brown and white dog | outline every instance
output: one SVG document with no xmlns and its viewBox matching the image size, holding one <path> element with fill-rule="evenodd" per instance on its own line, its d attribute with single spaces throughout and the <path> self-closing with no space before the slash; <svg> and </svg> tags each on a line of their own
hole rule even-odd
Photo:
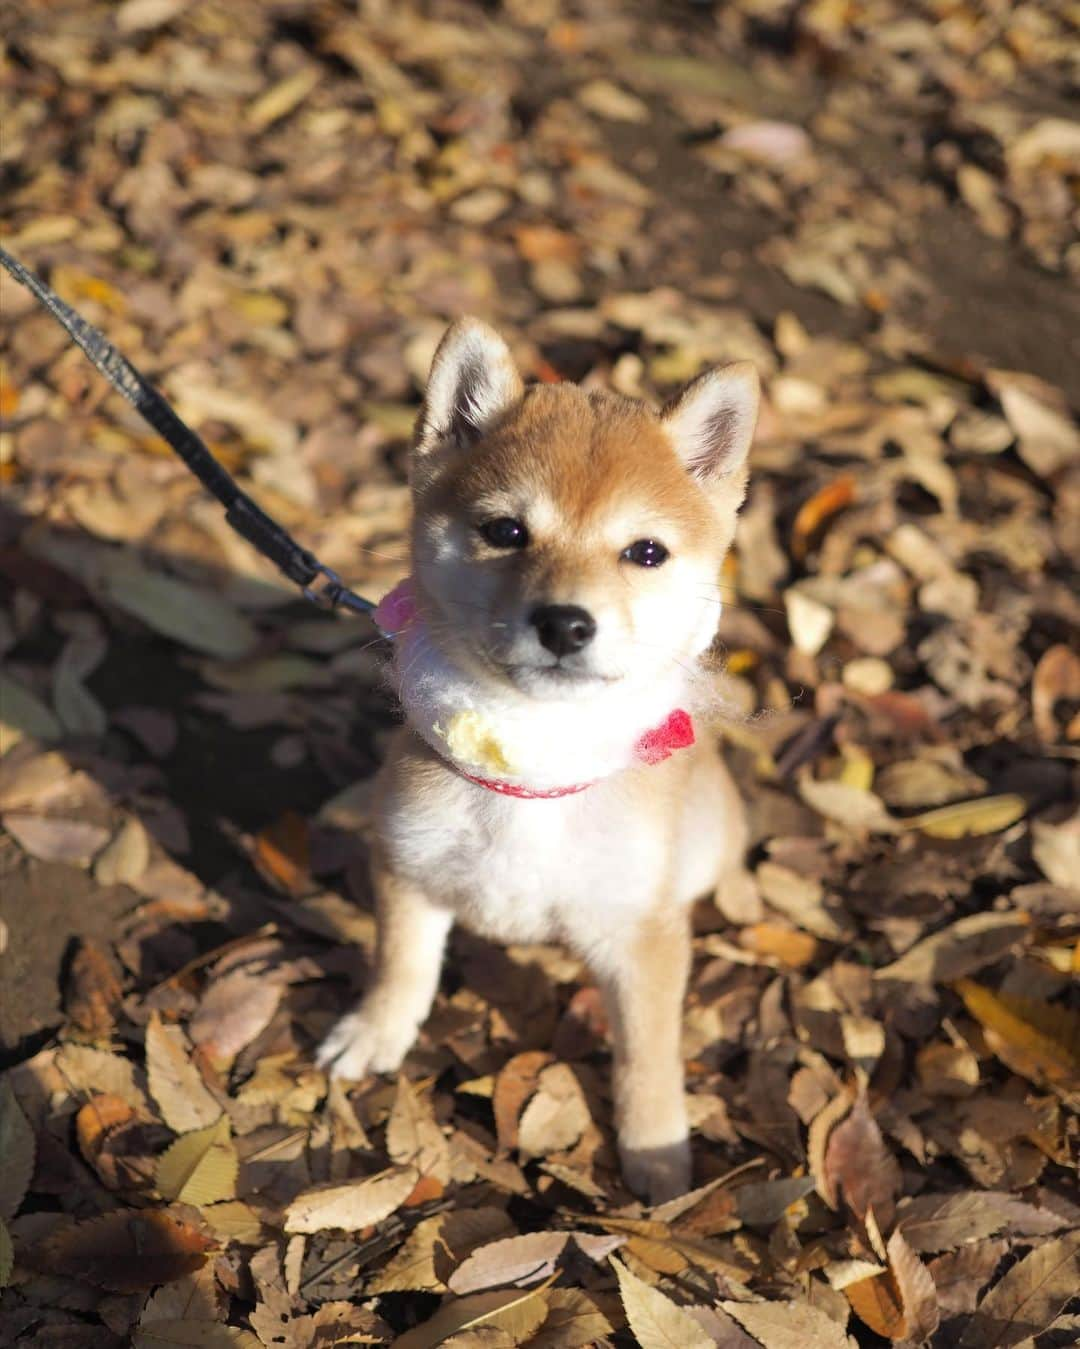
<svg viewBox="0 0 1080 1349">
<path fill-rule="evenodd" d="M 741 883 L 746 834 L 741 800 L 703 723 L 695 740 L 691 715 L 710 711 L 709 679 L 704 660 L 719 620 L 718 580 L 746 488 L 746 460 L 758 411 L 758 379 L 745 362 L 703 373 L 658 414 L 639 402 L 566 384 L 524 388 L 504 341 L 477 319 L 452 325 L 436 353 L 411 455 L 413 577 L 379 609 L 383 625 L 396 631 L 395 671 L 406 716 L 380 775 L 373 860 L 379 934 L 373 982 L 358 1008 L 341 1019 L 319 1049 L 319 1061 L 335 1075 L 353 1079 L 398 1068 L 433 1003 L 447 936 L 455 920 L 505 943 L 563 941 L 589 964 L 605 995 L 614 1039 L 614 1097 L 619 1150 L 626 1181 L 653 1204 L 689 1188 L 690 1158 L 680 1045 L 681 1011 L 690 957 L 690 905 L 719 885 Z"/>
</svg>

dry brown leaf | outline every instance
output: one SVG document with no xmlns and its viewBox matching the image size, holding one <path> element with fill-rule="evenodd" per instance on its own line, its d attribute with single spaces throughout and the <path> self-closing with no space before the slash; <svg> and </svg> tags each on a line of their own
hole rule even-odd
<svg viewBox="0 0 1080 1349">
<path fill-rule="evenodd" d="M 588 1294 L 575 1288 L 553 1288 L 547 1293 L 548 1313 L 539 1331 L 528 1341 L 532 1349 L 583 1349 L 613 1334 L 612 1324 Z"/>
<path fill-rule="evenodd" d="M 618 1278 L 620 1296 L 627 1320 L 641 1349 L 709 1349 L 713 1342 L 690 1315 L 658 1289 L 651 1287 L 614 1258 L 612 1262 Z"/>
<path fill-rule="evenodd" d="M 875 970 L 874 979 L 910 982 L 949 982 L 994 962 L 1030 937 L 1030 916 L 1022 910 L 1001 912 L 991 911 L 969 915 L 917 943 L 894 962 Z"/>
<path fill-rule="evenodd" d="M 722 1309 L 755 1337 L 765 1349 L 855 1349 L 854 1341 L 847 1335 L 842 1326 L 819 1309 L 804 1302 L 739 1303 L 728 1301 L 721 1304 Z"/>
<path fill-rule="evenodd" d="M 933 1259 L 927 1266 L 936 1286 L 940 1311 L 948 1316 L 971 1313 L 975 1310 L 985 1288 L 1011 1244 L 1005 1239 L 976 1241 Z"/>
<path fill-rule="evenodd" d="M 430 1101 L 427 1097 L 421 1098 L 406 1078 L 402 1075 L 398 1081 L 397 1093 L 387 1126 L 386 1143 L 391 1160 L 400 1166 L 412 1165 L 421 1176 L 430 1176 L 444 1185 L 449 1183 L 451 1176 L 450 1154 L 447 1140 L 435 1118 Z"/>
<path fill-rule="evenodd" d="M 391 1168 L 371 1177 L 338 1185 L 323 1186 L 305 1191 L 293 1199 L 286 1210 L 284 1228 L 287 1233 L 310 1233 L 333 1229 L 357 1231 L 382 1221 L 403 1204 L 415 1187 L 419 1175 L 413 1167 Z"/>
<path fill-rule="evenodd" d="M 821 781 L 814 778 L 806 767 L 798 775 L 798 792 L 806 803 L 826 818 L 855 831 L 864 830 L 881 833 L 895 833 L 904 826 L 889 814 L 880 798 L 871 792 L 836 781 Z"/>
<path fill-rule="evenodd" d="M 525 1104 L 535 1091 L 540 1071 L 552 1061 L 552 1055 L 542 1051 L 527 1051 L 511 1058 L 503 1067 L 496 1078 L 492 1099 L 498 1141 L 501 1149 L 508 1150 L 518 1147 L 518 1123 Z"/>
<path fill-rule="evenodd" d="M 1048 880 L 1059 886 L 1080 890 L 1080 811 L 1069 819 L 1058 824 L 1037 821 L 1032 824 L 1032 853 L 1034 860 Z"/>
<path fill-rule="evenodd" d="M 8 811 L 0 820 L 4 828 L 28 855 L 42 861 L 55 862 L 87 868 L 95 856 L 108 841 L 108 829 L 80 820 L 52 818 Z"/>
<path fill-rule="evenodd" d="M 65 993 L 65 1009 L 72 1024 L 85 1035 L 94 1039 L 104 1039 L 111 1033 L 124 991 L 109 957 L 100 945 L 90 939 L 81 939 L 78 948 L 71 961 Z"/>
<path fill-rule="evenodd" d="M 16 1098 L 9 1079 L 0 1079 L 0 1156 L 3 1160 L 0 1170 L 0 1220 L 7 1221 L 14 1217 L 24 1198 L 33 1174 L 36 1150 L 34 1134 Z"/>
<path fill-rule="evenodd" d="M 554 1271 L 559 1259 L 571 1239 L 576 1248 L 591 1259 L 599 1261 L 623 1243 L 623 1238 L 568 1231 L 538 1232 L 505 1238 L 476 1248 L 446 1281 L 449 1289 L 458 1295 L 509 1284 L 521 1287 L 548 1278 Z"/>
<path fill-rule="evenodd" d="M 150 1093 L 158 1106 L 162 1119 L 176 1132 L 182 1134 L 211 1125 L 222 1113 L 220 1106 L 206 1087 L 201 1076 L 189 1057 L 185 1038 L 180 1028 L 163 1024 L 158 1013 L 154 1010 L 147 1025 L 145 1041 L 147 1070 Z"/>
<path fill-rule="evenodd" d="M 1075 1231 L 1037 1247 L 1018 1263 L 1012 1266 L 981 1302 L 968 1324 L 960 1341 L 960 1349 L 1010 1349 L 1046 1329 L 1080 1287 L 1080 1231 Z"/>
<path fill-rule="evenodd" d="M 846 473 L 840 475 L 822 487 L 803 503 L 796 515 L 792 528 L 791 553 L 797 561 L 803 560 L 808 552 L 811 540 L 831 517 L 853 503 L 856 498 L 856 482 L 854 476 Z"/>
<path fill-rule="evenodd" d="M 216 1067 L 227 1068 L 233 1060 L 268 1024 L 276 1011 L 282 995 L 281 985 L 241 968 L 226 974 L 211 983 L 189 1025 L 190 1036 Z"/>
<path fill-rule="evenodd" d="M 119 1210 L 100 1217 L 61 1228 L 33 1252 L 35 1266 L 53 1274 L 82 1281 L 116 1292 L 135 1292 L 179 1279 L 203 1266 L 214 1243 L 189 1222 L 166 1210 Z"/>
<path fill-rule="evenodd" d="M 556 1063 L 542 1069 L 537 1080 L 537 1090 L 521 1114 L 518 1131 L 518 1147 L 525 1156 L 542 1156 L 567 1149 L 576 1143 L 590 1123 L 590 1114 L 580 1085 L 569 1065 Z"/>
<path fill-rule="evenodd" d="M 1032 680 L 1032 715 L 1037 734 L 1045 743 L 1056 743 L 1062 736 L 1062 731 L 1054 714 L 1059 701 L 1074 702 L 1080 698 L 1080 654 L 1062 642 L 1047 649 L 1036 665 Z"/>
<path fill-rule="evenodd" d="M 865 1092 L 860 1092 L 846 1118 L 831 1131 L 825 1151 L 824 1171 L 829 1191 L 841 1196 L 858 1219 L 863 1220 L 871 1209 L 878 1224 L 884 1228 L 890 1225 L 897 1197 L 902 1189 L 902 1178 L 899 1165 L 887 1146 L 869 1107 Z"/>
<path fill-rule="evenodd" d="M 939 1315 L 936 1291 L 933 1279 L 900 1234 L 895 1232 L 887 1245 L 888 1267 L 877 1275 L 846 1285 L 843 1290 L 854 1311 L 865 1324 L 885 1338 L 921 1344 L 933 1334 L 937 1327 Z"/>
<path fill-rule="evenodd" d="M 131 1061 L 116 1054 L 88 1046 L 68 1042 L 62 1045 L 55 1059 L 55 1066 L 63 1081 L 72 1091 L 88 1094 L 106 1093 L 119 1096 L 137 1111 L 145 1110 L 146 1102 L 142 1091 L 136 1082 L 135 1067 Z"/>
<path fill-rule="evenodd" d="M 1045 1235 L 1059 1230 L 1068 1223 L 1058 1214 L 1038 1208 L 1001 1191 L 973 1190 L 949 1194 L 923 1195 L 904 1201 L 897 1212 L 897 1227 L 913 1250 L 921 1253 L 948 1250 L 1001 1233 L 1022 1237 Z"/>
<path fill-rule="evenodd" d="M 313 885 L 310 873 L 310 836 L 307 821 L 296 812 L 288 811 L 254 838 L 252 857 L 258 870 L 274 886 L 290 896 L 299 897 L 311 892 Z"/>
<path fill-rule="evenodd" d="M 128 819 L 96 859 L 94 866 L 94 878 L 102 887 L 117 884 L 133 885 L 143 877 L 150 863 L 150 842 L 146 829 L 134 815 Z"/>
<path fill-rule="evenodd" d="M 195 1205 L 211 1204 L 235 1198 L 239 1161 L 232 1139 L 230 1121 L 225 1114 L 213 1123 L 203 1128 L 184 1135 L 175 1141 L 159 1159 L 154 1175 L 157 1191 L 167 1199 Z"/>
<path fill-rule="evenodd" d="M 395 1340 L 395 1349 L 429 1349 L 442 1343 L 452 1335 L 467 1330 L 483 1327 L 506 1331 L 516 1344 L 524 1343 L 543 1322 L 547 1314 L 547 1283 L 538 1288 L 523 1293 L 515 1290 L 478 1293 L 445 1302 L 431 1319 L 406 1332 Z"/>
</svg>

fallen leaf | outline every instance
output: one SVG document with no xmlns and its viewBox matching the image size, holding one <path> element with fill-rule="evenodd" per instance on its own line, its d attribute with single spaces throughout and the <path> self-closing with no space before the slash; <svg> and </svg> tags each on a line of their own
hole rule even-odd
<svg viewBox="0 0 1080 1349">
<path fill-rule="evenodd" d="M 851 505 L 856 500 L 856 482 L 852 474 L 842 474 L 821 488 L 803 503 L 796 515 L 792 528 L 791 551 L 796 560 L 804 559 L 809 549 L 811 539 L 818 533 L 826 521 L 839 511 Z"/>
<path fill-rule="evenodd" d="M 818 780 L 812 777 L 808 769 L 803 769 L 798 776 L 798 792 L 806 803 L 825 817 L 850 829 L 893 834 L 904 826 L 891 816 L 880 799 L 873 793 L 838 781 Z"/>
<path fill-rule="evenodd" d="M 996 961 L 1030 937 L 1030 918 L 1024 911 L 1013 911 L 976 913 L 961 919 L 917 943 L 894 962 L 875 971 L 874 979 L 910 982 L 950 982 Z"/>
<path fill-rule="evenodd" d="M 900 1234 L 896 1231 L 887 1244 L 888 1267 L 874 1276 L 846 1285 L 843 1290 L 852 1308 L 863 1322 L 878 1334 L 890 1339 L 922 1344 L 937 1330 L 939 1315 L 936 1291 L 933 1279 Z"/>
<path fill-rule="evenodd" d="M 910 817 L 902 822 L 904 827 L 917 829 L 935 838 L 956 839 L 998 832 L 1007 828 L 1023 817 L 1028 808 L 1023 797 L 1007 794 L 951 804 Z"/>
<path fill-rule="evenodd" d="M 728 1301 L 720 1304 L 723 1310 L 754 1336 L 765 1349 L 821 1349 L 855 1349 L 855 1343 L 838 1323 L 816 1307 L 804 1302 L 739 1303 Z"/>
<path fill-rule="evenodd" d="M 211 1204 L 235 1197 L 239 1160 L 232 1140 L 230 1121 L 223 1114 L 218 1120 L 202 1129 L 185 1134 L 175 1141 L 159 1159 L 155 1174 L 155 1182 L 158 1192 L 167 1199 L 195 1205 Z"/>
<path fill-rule="evenodd" d="M 496 1079 L 492 1098 L 499 1148 L 510 1150 L 517 1147 L 519 1120 L 525 1104 L 535 1091 L 540 1072 L 552 1061 L 552 1055 L 542 1051 L 528 1051 L 511 1057 L 500 1071 Z"/>
<path fill-rule="evenodd" d="M 620 1236 L 598 1236 L 582 1232 L 559 1231 L 530 1233 L 505 1238 L 476 1248 L 446 1281 L 451 1292 L 462 1294 L 509 1284 L 521 1287 L 545 1279 L 554 1273 L 558 1260 L 569 1242 L 591 1259 L 601 1261 L 624 1241 Z"/>
<path fill-rule="evenodd" d="M 0 1170 L 0 1220 L 7 1221 L 14 1217 L 23 1201 L 33 1175 L 36 1149 L 34 1134 L 16 1098 L 9 1080 L 0 1078 L 0 1157 L 4 1158 Z"/>
<path fill-rule="evenodd" d="M 1055 743 L 1062 738 L 1062 730 L 1054 714 L 1059 701 L 1074 702 L 1080 699 L 1080 655 L 1063 642 L 1047 649 L 1036 666 L 1032 678 L 1032 714 L 1037 734 L 1045 743 Z"/>
<path fill-rule="evenodd" d="M 583 1092 L 573 1072 L 567 1064 L 556 1063 L 542 1069 L 537 1080 L 537 1090 L 522 1112 L 518 1130 L 518 1147 L 525 1156 L 542 1156 L 569 1148 L 579 1139 L 590 1123 L 590 1116 Z"/>
<path fill-rule="evenodd" d="M 454 1335 L 466 1330 L 487 1327 L 506 1331 L 517 1345 L 525 1343 L 544 1320 L 547 1314 L 546 1294 L 549 1284 L 543 1284 L 538 1288 L 522 1293 L 515 1290 L 478 1293 L 445 1302 L 431 1319 L 407 1331 L 394 1341 L 395 1349 L 432 1349 Z"/>
<path fill-rule="evenodd" d="M 540 1329 L 529 1341 L 530 1349 L 583 1349 L 613 1334 L 612 1324 L 588 1294 L 575 1288 L 553 1288 L 547 1293 L 548 1313 Z"/>
<path fill-rule="evenodd" d="M 1032 855 L 1043 874 L 1054 884 L 1067 888 L 1080 888 L 1080 811 L 1070 819 L 1057 824 L 1040 821 L 1032 822 Z"/>
<path fill-rule="evenodd" d="M 119 1293 L 135 1292 L 179 1279 L 203 1266 L 214 1243 L 190 1223 L 166 1210 L 121 1210 L 63 1228 L 34 1251 L 35 1266 L 55 1275 L 83 1281 Z"/>
<path fill-rule="evenodd" d="M 260 872 L 274 885 L 287 894 L 299 897 L 311 891 L 309 832 L 306 819 L 291 810 L 258 834 L 254 840 L 253 859 Z"/>
<path fill-rule="evenodd" d="M 1080 1284 L 1080 1230 L 1037 1247 L 1007 1271 L 1003 1278 L 986 1295 L 969 1322 L 959 1343 L 960 1349 L 1009 1349 L 1043 1332 L 1075 1295 Z"/>
<path fill-rule="evenodd" d="M 812 935 L 772 923 L 757 923 L 743 929 L 739 935 L 740 944 L 759 955 L 772 959 L 789 968 L 800 969 L 813 961 L 818 951 L 818 942 Z"/>
<path fill-rule="evenodd" d="M 857 1096 L 848 1116 L 833 1129 L 828 1138 L 824 1161 L 824 1172 L 830 1192 L 842 1197 L 860 1222 L 871 1209 L 879 1225 L 886 1228 L 890 1225 L 897 1197 L 903 1187 L 900 1166 L 886 1145 L 880 1129 L 870 1111 L 865 1091 Z"/>
<path fill-rule="evenodd" d="M 113 1028 L 124 991 L 108 955 L 96 942 L 85 938 L 80 940 L 69 967 L 65 995 L 65 1010 L 71 1023 L 90 1038 L 100 1039 L 107 1037 Z"/>
<path fill-rule="evenodd" d="M 8 812 L 0 820 L 4 828 L 27 854 L 39 860 L 77 866 L 86 868 L 108 840 L 109 834 L 105 828 L 82 821 Z"/>
<path fill-rule="evenodd" d="M 429 1100 L 418 1095 L 405 1077 L 401 1076 L 398 1081 L 397 1094 L 387 1127 L 386 1144 L 391 1160 L 400 1166 L 412 1165 L 421 1176 L 430 1176 L 444 1185 L 449 1184 L 451 1173 L 449 1147 L 446 1138 L 436 1120 Z"/>
<path fill-rule="evenodd" d="M 277 83 L 258 98 L 248 109 L 246 120 L 249 127 L 256 132 L 261 132 L 275 122 L 291 113 L 314 89 L 323 77 L 319 65 L 311 65 L 301 69 Z"/>
<path fill-rule="evenodd" d="M 627 1320 L 641 1349 L 709 1349 L 713 1342 L 688 1313 L 672 1301 L 658 1289 L 649 1286 L 618 1261 L 611 1259 L 618 1279 L 620 1297 Z"/>
<path fill-rule="evenodd" d="M 913 1250 L 921 1253 L 948 1250 L 1001 1233 L 1017 1237 L 1042 1236 L 1059 1230 L 1068 1223 L 1060 1215 L 1034 1206 L 1004 1192 L 986 1190 L 924 1195 L 903 1202 L 897 1212 L 897 1227 Z"/>
<path fill-rule="evenodd" d="M 310 1233 L 333 1229 L 357 1231 L 382 1221 L 402 1205 L 415 1187 L 418 1175 L 413 1167 L 390 1168 L 369 1178 L 344 1184 L 319 1187 L 303 1192 L 290 1202 L 285 1214 L 284 1228 L 287 1233 Z"/>
<path fill-rule="evenodd" d="M 150 863 L 150 842 L 146 829 L 135 816 L 128 818 L 97 858 L 94 865 L 94 877 L 99 885 L 106 886 L 117 884 L 132 885 L 143 877 Z"/>
<path fill-rule="evenodd" d="M 14 1266 L 14 1249 L 10 1234 L 5 1222 L 0 1218 L 0 1289 L 8 1286 Z"/>
<path fill-rule="evenodd" d="M 17 681 L 4 673 L 0 673 L 0 753 L 5 753 L 25 736 L 40 742 L 50 742 L 60 740 L 63 734 L 63 729 L 59 720 L 41 700 Z"/>
<path fill-rule="evenodd" d="M 282 994 L 281 985 L 241 968 L 225 974 L 210 984 L 189 1024 L 189 1032 L 194 1043 L 202 1049 L 216 1066 L 225 1067 L 268 1025 L 278 1007 Z"/>
<path fill-rule="evenodd" d="M 969 1012 L 983 1026 L 989 1046 L 1010 1066 L 1034 1079 L 1072 1084 L 1080 1080 L 1080 1015 L 1063 1005 L 1053 1004 L 1017 995 L 994 992 L 969 980 L 961 980 L 955 986 Z"/>
<path fill-rule="evenodd" d="M 163 1024 L 159 1014 L 154 1010 L 147 1025 L 145 1041 L 147 1070 L 150 1094 L 157 1104 L 165 1123 L 177 1133 L 184 1134 L 213 1124 L 222 1113 L 221 1107 L 208 1090 L 201 1076 L 189 1057 L 185 1036 L 180 1028 Z"/>
<path fill-rule="evenodd" d="M 251 652 L 257 642 L 257 633 L 251 622 L 219 595 L 149 569 L 140 561 L 126 554 L 111 556 L 102 576 L 105 594 L 109 601 L 125 612 L 139 619 L 154 631 L 196 651 L 226 659 L 240 659 Z"/>
</svg>

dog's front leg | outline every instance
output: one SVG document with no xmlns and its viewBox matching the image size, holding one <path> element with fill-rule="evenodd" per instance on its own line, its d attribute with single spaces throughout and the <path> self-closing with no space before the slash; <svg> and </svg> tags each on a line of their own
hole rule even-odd
<svg viewBox="0 0 1080 1349">
<path fill-rule="evenodd" d="M 683 1000 L 690 962 L 689 915 L 679 911 L 645 919 L 616 946 L 607 968 L 601 974 L 614 1042 L 614 1091 L 618 1145 L 624 1178 L 630 1187 L 654 1205 L 685 1192 L 690 1186 L 691 1166 L 688 1124 L 684 1097 L 681 1034 Z"/>
<path fill-rule="evenodd" d="M 411 1047 L 436 995 L 445 944 L 453 921 L 450 911 L 432 904 L 421 891 L 377 863 L 373 876 L 376 900 L 377 929 L 374 978 L 359 1006 L 337 1022 L 318 1050 L 317 1062 L 335 1077 L 359 1079 L 372 1072 L 394 1072 Z"/>
</svg>

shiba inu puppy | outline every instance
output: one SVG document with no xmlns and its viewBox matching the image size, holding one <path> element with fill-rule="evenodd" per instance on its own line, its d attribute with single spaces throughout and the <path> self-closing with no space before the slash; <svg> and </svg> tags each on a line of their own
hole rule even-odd
<svg viewBox="0 0 1080 1349">
<path fill-rule="evenodd" d="M 758 409 L 758 379 L 744 362 L 703 373 L 658 414 L 629 398 L 563 384 L 524 388 L 504 341 L 482 322 L 465 318 L 450 327 L 435 356 L 411 455 L 413 575 L 381 605 L 377 617 L 395 636 L 395 675 L 406 718 L 380 773 L 373 852 L 378 934 L 374 979 L 360 1006 L 337 1023 L 319 1050 L 319 1062 L 336 1075 L 353 1079 L 398 1068 L 433 1003 L 448 933 L 456 919 L 486 937 L 508 942 L 563 941 L 588 963 L 605 996 L 613 1036 L 615 1119 L 622 1168 L 628 1184 L 655 1204 L 690 1187 L 690 1156 L 680 1048 L 681 1011 L 690 958 L 690 905 L 717 886 L 739 882 L 746 836 L 741 802 L 705 724 L 713 697 L 704 661 L 720 616 L 717 583 L 745 490 L 747 457 Z"/>
</svg>

